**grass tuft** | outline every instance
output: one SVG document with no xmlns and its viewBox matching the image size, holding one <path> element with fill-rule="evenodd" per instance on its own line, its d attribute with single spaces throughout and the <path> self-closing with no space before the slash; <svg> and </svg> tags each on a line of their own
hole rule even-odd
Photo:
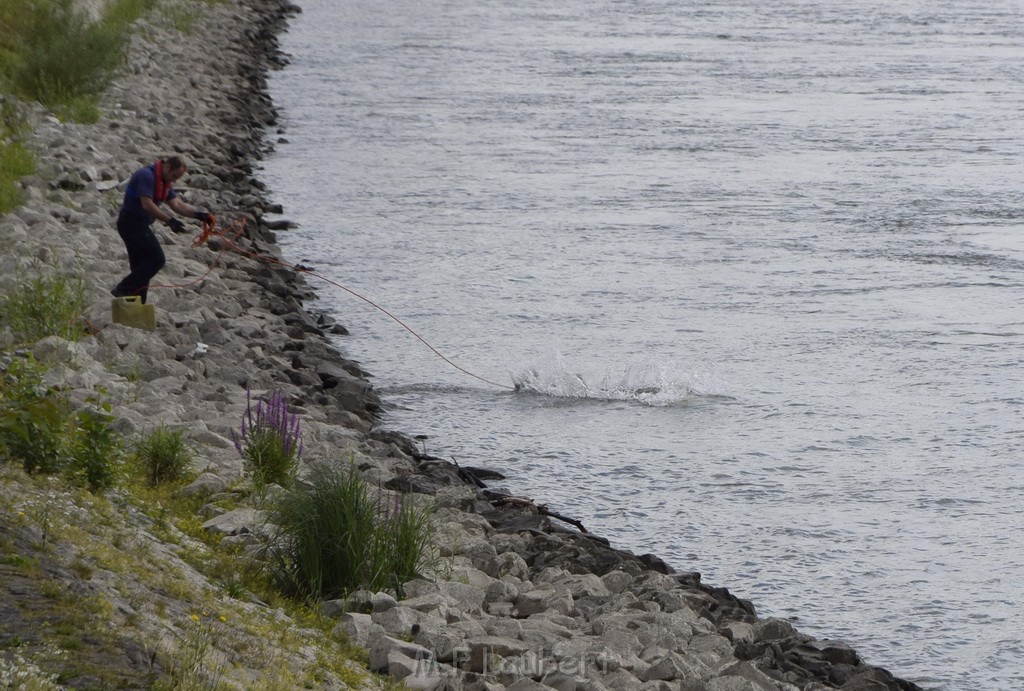
<svg viewBox="0 0 1024 691">
<path fill-rule="evenodd" d="M 191 466 L 194 456 L 193 451 L 185 437 L 183 430 L 176 430 L 160 425 L 149 432 L 137 442 L 133 455 L 134 462 L 144 475 L 149 485 L 154 486 L 165 483 L 179 483 L 191 478 Z"/>
<path fill-rule="evenodd" d="M 81 319 L 87 305 L 85 280 L 80 276 L 67 274 L 55 268 L 48 268 L 36 259 L 29 271 L 20 271 L 16 286 L 5 293 L 0 293 L 0 323 L 9 326 L 17 344 L 30 344 L 49 336 L 58 336 L 68 340 L 77 341 L 84 333 Z"/>
<path fill-rule="evenodd" d="M 32 174 L 35 170 L 35 160 L 21 140 L 28 128 L 24 117 L 17 104 L 0 95 L 0 214 L 8 213 L 24 202 L 23 195 L 17 185 L 20 178 Z"/>
<path fill-rule="evenodd" d="M 93 123 L 100 115 L 95 101 L 111 82 L 118 68 L 124 63 L 127 47 L 126 27 L 146 10 L 145 0 L 116 0 L 108 7 L 99 21 L 89 21 L 88 17 L 75 9 L 71 0 L 5 0 L 0 6 L 0 81 L 5 89 L 25 101 L 36 101 L 54 110 L 60 117 Z"/>
<path fill-rule="evenodd" d="M 0 457 L 21 461 L 26 472 L 50 474 L 63 470 L 68 465 L 67 440 L 68 421 L 70 412 L 67 402 L 55 392 L 42 385 L 43 368 L 33 360 L 15 357 L 10 361 L 0 380 Z"/>
<path fill-rule="evenodd" d="M 121 478 L 123 458 L 123 442 L 113 428 L 114 417 L 111 412 L 112 405 L 107 401 L 95 397 L 88 400 L 88 405 L 77 412 L 74 417 L 73 437 L 70 443 L 70 475 L 77 483 L 85 486 L 92 492 L 97 493 L 114 487 Z"/>
<path fill-rule="evenodd" d="M 376 590 L 392 589 L 401 594 L 402 584 L 416 576 L 428 556 L 432 530 L 428 512 L 414 504 L 408 495 L 382 507 L 381 495 L 375 496 L 352 462 L 346 469 L 317 466 L 306 483 L 283 495 L 278 502 L 272 522 L 279 526 L 283 535 L 283 550 L 278 556 L 276 575 L 286 593 L 312 600 L 336 598 L 361 588 Z"/>
<path fill-rule="evenodd" d="M 299 416 L 289 412 L 283 395 L 278 391 L 272 392 L 268 401 L 259 400 L 254 409 L 251 402 L 251 394 L 247 390 L 247 406 L 238 434 L 233 434 L 236 449 L 243 458 L 246 471 L 251 475 L 257 488 L 272 484 L 288 486 L 292 483 L 303 448 Z"/>
<path fill-rule="evenodd" d="M 122 454 L 120 438 L 113 429 L 110 403 L 98 397 L 91 397 L 80 411 L 72 412 L 70 403 L 60 392 L 42 385 L 44 370 L 35 360 L 15 357 L 8 364 L 0 379 L 0 460 L 19 460 L 27 473 L 51 474 L 64 473 L 72 482 L 88 487 L 91 492 L 100 492 L 114 486 L 119 478 Z"/>
</svg>

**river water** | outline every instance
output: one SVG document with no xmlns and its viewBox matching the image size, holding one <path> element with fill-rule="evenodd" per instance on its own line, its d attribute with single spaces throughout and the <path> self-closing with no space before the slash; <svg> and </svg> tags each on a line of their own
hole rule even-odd
<svg viewBox="0 0 1024 691">
<path fill-rule="evenodd" d="M 455 363 L 498 387 L 452 368 L 387 316 L 343 291 L 323 284 L 320 303 L 352 331 L 339 345 L 371 371 L 389 407 L 385 426 L 428 436 L 427 452 L 507 473 L 503 486 L 574 517 L 621 548 L 651 553 L 755 602 L 760 614 L 790 618 L 806 633 L 850 641 L 867 660 L 932 689 L 1024 688 L 1023 478 L 1024 438 L 1024 62 L 1024 6 L 1019 1 L 605 0 L 306 0 L 282 42 L 293 63 L 271 80 L 286 132 L 260 174 L 299 229 L 279 234 L 285 253 L 384 306 Z"/>
</svg>

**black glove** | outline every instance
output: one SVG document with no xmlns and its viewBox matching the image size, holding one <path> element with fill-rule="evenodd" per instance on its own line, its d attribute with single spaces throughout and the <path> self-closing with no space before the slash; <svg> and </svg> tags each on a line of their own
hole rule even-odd
<svg viewBox="0 0 1024 691">
<path fill-rule="evenodd" d="M 186 233 L 188 232 L 183 222 L 175 217 L 171 217 L 166 221 L 166 225 L 175 233 Z"/>
<path fill-rule="evenodd" d="M 204 211 L 199 211 L 197 210 L 194 215 L 194 218 L 204 224 L 208 223 L 213 222 L 214 218 L 213 215 L 208 212 Z"/>
</svg>

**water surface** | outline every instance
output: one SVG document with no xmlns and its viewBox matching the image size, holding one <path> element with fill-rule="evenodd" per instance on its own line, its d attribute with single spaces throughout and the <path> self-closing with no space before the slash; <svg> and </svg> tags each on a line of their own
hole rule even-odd
<svg viewBox="0 0 1024 691">
<path fill-rule="evenodd" d="M 515 393 L 453 370 L 389 318 L 341 291 L 324 286 L 321 300 L 353 333 L 339 345 L 369 369 L 389 406 L 386 426 L 429 436 L 427 451 L 506 472 L 508 490 L 534 497 L 630 550 L 652 553 L 756 603 L 760 614 L 793 618 L 805 633 L 849 641 L 868 660 L 929 688 L 1024 688 L 1021 459 L 1024 451 L 1024 218 L 1022 14 L 1019 2 L 889 2 L 574 0 L 553 3 L 534 0 L 307 0 L 282 42 L 293 64 L 271 80 L 288 138 L 266 162 L 262 176 L 300 229 L 280 236 L 287 254 L 384 305 L 456 362 L 488 380 L 523 386 Z"/>
</svg>

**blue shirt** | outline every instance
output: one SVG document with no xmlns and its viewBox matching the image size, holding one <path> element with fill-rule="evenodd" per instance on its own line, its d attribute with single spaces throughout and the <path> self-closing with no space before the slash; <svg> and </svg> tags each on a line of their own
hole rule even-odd
<svg viewBox="0 0 1024 691">
<path fill-rule="evenodd" d="M 156 201 L 155 189 L 156 177 L 155 164 L 151 164 L 137 170 L 132 176 L 126 188 L 120 213 L 144 222 L 148 225 L 153 223 L 153 217 L 141 206 L 140 197 L 149 196 L 158 205 L 162 202 Z M 172 199 L 178 196 L 172 187 L 168 192 L 167 199 Z"/>
</svg>

